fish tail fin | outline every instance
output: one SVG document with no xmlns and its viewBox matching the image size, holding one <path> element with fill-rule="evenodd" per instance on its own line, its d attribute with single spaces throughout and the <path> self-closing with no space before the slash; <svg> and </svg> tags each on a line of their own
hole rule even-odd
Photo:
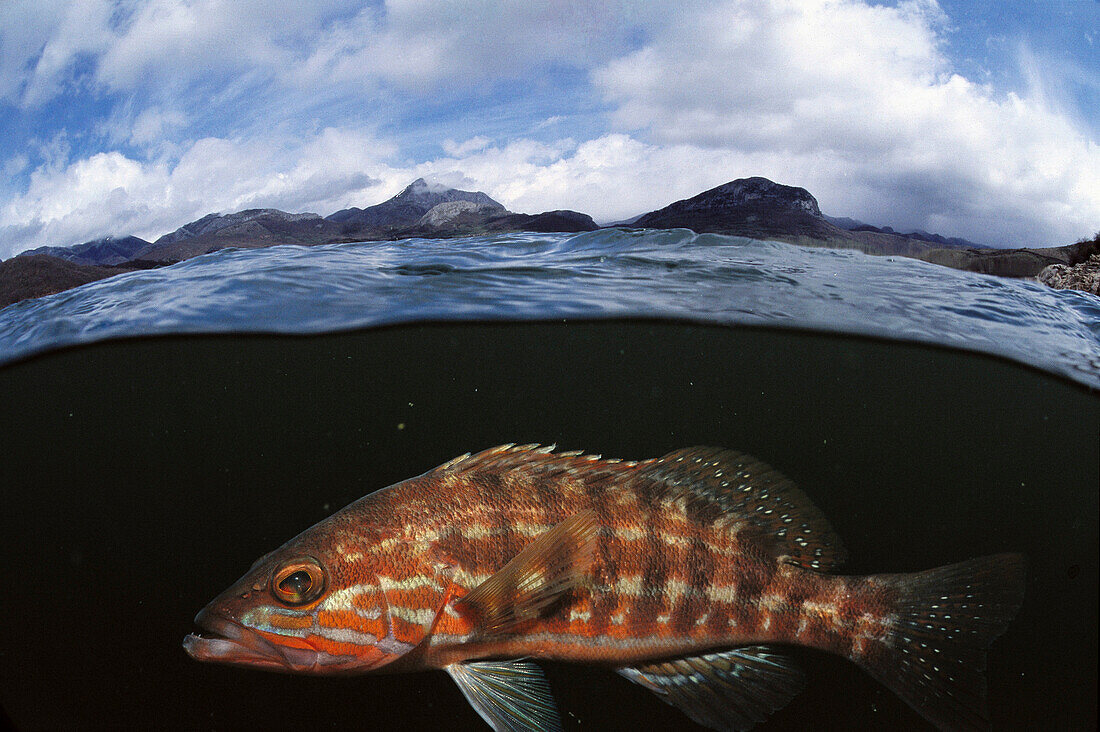
<svg viewBox="0 0 1100 732">
<path fill-rule="evenodd" d="M 894 576 L 898 594 L 894 623 L 882 643 L 858 662 L 937 728 L 957 730 L 989 729 L 986 701 L 986 652 L 995 639 L 1004 632 L 1024 600 L 1025 561 L 1021 554 L 998 554 L 921 572 Z"/>
</svg>

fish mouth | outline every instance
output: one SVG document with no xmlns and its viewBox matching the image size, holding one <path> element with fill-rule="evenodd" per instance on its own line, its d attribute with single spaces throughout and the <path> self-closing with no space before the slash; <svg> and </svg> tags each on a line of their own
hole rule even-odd
<svg viewBox="0 0 1100 732">
<path fill-rule="evenodd" d="M 195 623 L 203 629 L 202 633 L 191 633 L 183 639 L 183 648 L 194 660 L 297 673 L 317 672 L 321 662 L 320 653 L 315 650 L 287 647 L 274 644 L 258 633 L 228 618 L 205 609 L 195 617 Z"/>
</svg>

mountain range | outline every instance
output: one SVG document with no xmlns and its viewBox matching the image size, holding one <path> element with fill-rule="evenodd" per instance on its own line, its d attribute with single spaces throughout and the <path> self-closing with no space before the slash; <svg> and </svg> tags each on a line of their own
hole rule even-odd
<svg viewBox="0 0 1100 732">
<path fill-rule="evenodd" d="M 315 213 L 288 213 L 274 209 L 252 209 L 230 214 L 211 214 L 163 236 L 134 253 L 133 259 L 161 262 L 174 262 L 227 247 L 256 248 L 280 244 L 314 245 L 334 242 L 405 238 L 415 236 L 438 237 L 509 231 L 572 232 L 598 229 L 596 223 L 587 215 L 571 211 L 556 211 L 533 215 L 513 213 L 483 192 L 464 191 L 429 183 L 420 177 L 390 200 L 365 208 L 343 209 L 323 218 Z"/>
<path fill-rule="evenodd" d="M 859 249 L 867 253 L 919 257 L 938 247 L 986 249 L 963 239 L 950 240 L 939 235 L 919 234 L 901 234 L 890 228 L 876 228 L 851 219 L 831 219 L 823 215 L 815 198 L 806 189 L 778 184 L 760 176 L 730 182 L 644 215 L 633 221 L 632 226 L 643 228 L 688 228 L 698 232 L 744 236 L 759 239 L 784 241 L 801 245 Z"/>
<path fill-rule="evenodd" d="M 852 228 L 842 228 L 821 213 L 815 198 L 805 189 L 777 184 L 765 178 L 755 177 L 735 180 L 639 217 L 631 226 L 654 228 L 686 227 L 700 233 L 707 232 L 782 241 L 799 245 L 857 249 L 869 254 L 905 256 L 959 269 L 1011 277 L 1033 277 L 1051 264 L 1074 265 L 1089 259 L 1090 254 L 1099 252 L 1097 242 L 1082 242 L 1062 247 L 1000 249 L 980 246 L 962 239 L 952 239 L 924 232 L 900 235 L 892 229 L 869 226 L 850 219 L 839 220 Z"/>
<path fill-rule="evenodd" d="M 148 247 L 150 243 L 138 237 L 128 236 L 119 238 L 108 236 L 103 238 L 68 247 L 45 246 L 22 252 L 19 256 L 47 255 L 83 265 L 117 265 L 134 259 L 140 251 Z"/>
<path fill-rule="evenodd" d="M 107 237 L 70 247 L 39 247 L 0 264 L 0 307 L 17 300 L 56 292 L 129 269 L 169 264 L 228 247 L 257 248 L 283 244 L 310 246 L 327 243 L 421 237 L 438 238 L 504 232 L 579 232 L 600 229 L 589 215 L 565 209 L 532 215 L 512 212 L 483 192 L 462 191 L 419 178 L 390 200 L 365 208 L 345 208 L 324 218 L 314 213 L 289 213 L 274 209 L 251 209 L 229 214 L 209 214 L 151 242 L 133 236 Z M 834 218 L 823 215 L 815 198 L 803 188 L 781 185 L 760 176 L 732 181 L 618 225 L 633 228 L 680 228 L 814 246 L 857 249 L 871 254 L 908 256 L 960 269 L 1017 277 L 1034 276 L 1048 264 L 1078 264 L 1097 250 L 1096 242 L 1044 249 L 996 249 L 921 231 L 901 234 L 888 227 L 877 228 L 849 218 Z"/>
</svg>

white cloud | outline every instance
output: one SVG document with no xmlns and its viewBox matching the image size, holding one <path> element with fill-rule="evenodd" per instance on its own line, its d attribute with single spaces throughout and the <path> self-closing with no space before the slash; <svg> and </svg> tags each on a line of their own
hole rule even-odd
<svg viewBox="0 0 1100 732">
<path fill-rule="evenodd" d="M 544 119 L 535 126 L 535 130 L 539 130 L 558 125 L 566 121 L 566 117 L 562 115 L 554 115 Z"/>
<path fill-rule="evenodd" d="M 158 107 L 152 107 L 141 112 L 135 119 L 130 127 L 129 142 L 136 146 L 146 146 L 158 142 L 168 131 L 182 128 L 186 123 L 186 116 L 178 110 L 165 110 Z"/>
<path fill-rule="evenodd" d="M 29 160 L 26 154 L 19 153 L 5 161 L 3 167 L 4 175 L 10 178 L 15 176 L 24 171 L 29 164 Z"/>
<path fill-rule="evenodd" d="M 335 0 L 315 0 L 305 3 L 287 0 L 149 0 L 138 5 L 133 14 L 122 23 L 114 41 L 104 54 L 97 69 L 97 79 L 112 89 L 125 90 L 151 84 L 178 87 L 233 75 L 266 77 L 294 64 L 299 47 L 313 42 L 319 28 L 336 16 L 347 2 Z"/>
<path fill-rule="evenodd" d="M 63 166 L 42 166 L 31 173 L 27 191 L 9 200 L 0 210 L 0 258 L 42 245 L 71 245 L 109 234 L 132 234 L 151 239 L 211 212 L 260 207 L 275 207 L 296 212 L 311 210 L 327 214 L 339 208 L 376 201 L 378 186 L 393 191 L 407 175 L 395 173 L 384 161 L 395 152 L 392 146 L 363 131 L 328 128 L 305 140 L 288 138 L 247 141 L 207 138 L 192 143 L 176 161 L 161 159 L 147 162 L 131 159 L 118 152 L 98 153 Z"/>
<path fill-rule="evenodd" d="M 311 49 L 307 59 L 288 74 L 300 83 L 388 84 L 411 90 L 430 90 L 440 85 L 477 87 L 497 79 L 518 77 L 543 64 L 552 63 L 583 69 L 622 50 L 636 26 L 633 4 L 606 0 L 580 3 L 540 0 L 513 2 L 506 0 L 387 0 L 381 8 L 367 7 L 353 18 L 332 26 Z"/>
<path fill-rule="evenodd" d="M 119 221 L 134 220 L 156 208 L 160 192 L 154 182 L 165 177 L 162 170 L 147 170 L 140 164 L 116 152 L 96 154 L 58 171 L 43 167 L 32 173 L 28 192 L 7 203 L 0 213 L 0 240 L 8 250 L 0 252 L 0 256 L 7 256 L 20 250 L 44 244 L 66 245 L 114 232 Z"/>
<path fill-rule="evenodd" d="M 522 138 L 501 146 L 489 146 L 463 156 L 443 158 L 414 167 L 408 174 L 438 177 L 446 172 L 462 175 L 469 187 L 485 191 L 512 210 L 530 213 L 566 208 L 590 214 L 598 221 L 606 222 L 624 219 L 667 204 L 730 180 L 730 170 L 750 169 L 754 164 L 738 153 L 678 145 L 663 146 L 644 143 L 624 134 L 610 134 L 578 144 L 569 138 L 547 144 Z"/>
<path fill-rule="evenodd" d="M 516 211 L 576 208 L 604 221 L 632 216 L 738 177 L 760 175 L 811 190 L 827 213 L 999 243 L 1059 244 L 1095 231 L 1100 221 L 1100 149 L 1082 125 L 1061 109 L 1046 66 L 1022 53 L 1029 88 L 1005 96 L 956 74 L 941 45 L 947 19 L 933 0 L 874 6 L 858 0 L 667 1 L 607 0 L 588 2 L 477 0 L 396 0 L 370 5 L 350 0 L 152 0 L 124 4 L 108 0 L 37 0 L 0 3 L 0 100 L 27 109 L 80 86 L 115 104 L 88 128 L 45 132 L 4 163 L 27 186 L 0 209 L 0 256 L 39 244 L 72 244 L 110 232 L 153 237 L 212 211 L 261 206 L 322 213 L 379 202 L 419 177 L 487 192 Z M 534 87 L 562 69 L 592 71 L 592 86 L 611 109 L 607 128 L 590 109 L 591 132 L 581 141 L 560 107 L 540 106 L 526 129 L 541 130 L 542 141 L 503 138 L 498 130 L 469 130 L 467 138 L 442 139 L 442 158 L 393 161 L 399 149 L 370 132 L 448 94 L 478 105 L 501 79 L 523 79 Z M 392 113 L 379 102 L 389 98 L 403 110 Z M 95 155 L 95 138 L 113 147 Z"/>
<path fill-rule="evenodd" d="M 484 149 L 491 143 L 490 139 L 484 136 L 476 136 L 460 143 L 450 139 L 445 140 L 440 144 L 446 154 L 454 157 L 463 156 L 476 151 Z"/>
<path fill-rule="evenodd" d="M 597 69 L 593 80 L 615 107 L 614 122 L 659 144 L 709 149 L 760 167 L 736 173 L 756 173 L 806 187 L 820 198 L 824 210 L 902 227 L 924 228 L 992 243 L 1057 244 L 1091 231 L 1100 219 L 1100 146 L 1040 94 L 998 96 L 954 73 L 940 49 L 939 30 L 945 18 L 934 1 L 902 3 L 897 7 L 874 6 L 855 0 L 771 0 L 767 2 L 726 2 L 685 13 L 640 49 Z"/>
<path fill-rule="evenodd" d="M 106 0 L 35 0 L 31 2 L 0 2 L 0 99 L 27 106 L 35 106 L 47 101 L 63 90 L 78 58 L 83 55 L 98 55 L 108 48 L 111 40 L 108 25 L 112 10 L 111 3 Z"/>
<path fill-rule="evenodd" d="M 79 62 L 86 60 L 84 72 L 102 89 L 126 93 L 139 90 L 157 99 L 167 99 L 194 86 L 229 84 L 238 89 L 278 77 L 297 65 L 324 33 L 327 26 L 339 21 L 362 3 L 349 0 L 313 0 L 304 3 L 293 0 L 146 0 L 136 3 L 113 0 L 7 0 L 0 4 L 0 99 L 31 108 L 67 91 Z"/>
<path fill-rule="evenodd" d="M 448 86 L 479 87 L 498 78 L 516 78 L 543 64 L 556 63 L 582 70 L 623 50 L 642 15 L 620 0 L 568 3 L 557 0 L 531 0 L 521 3 L 504 0 L 388 0 L 380 5 L 362 0 L 155 0 L 122 4 L 109 0 L 11 0 L 0 5 L 0 97 L 33 107 L 61 92 L 79 57 L 88 56 L 92 79 L 104 89 L 117 92 L 141 91 L 163 101 L 195 86 L 224 85 L 239 92 L 271 81 L 289 88 L 344 87 L 363 92 L 381 84 L 422 91 Z"/>
<path fill-rule="evenodd" d="M 327 127 L 315 136 L 304 140 L 291 154 L 292 162 L 278 165 L 279 171 L 265 181 L 259 179 L 248 188 L 242 188 L 234 204 L 227 209 L 255 207 L 274 207 L 295 212 L 310 211 L 326 215 L 336 210 L 352 206 L 364 206 L 364 199 L 373 203 L 380 185 L 398 183 L 400 178 L 386 161 L 396 152 L 396 147 L 363 131 Z"/>
</svg>

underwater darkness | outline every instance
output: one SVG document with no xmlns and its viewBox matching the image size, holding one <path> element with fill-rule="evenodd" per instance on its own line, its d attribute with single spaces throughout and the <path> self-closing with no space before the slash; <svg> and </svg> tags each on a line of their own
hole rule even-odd
<svg viewBox="0 0 1100 732">
<path fill-rule="evenodd" d="M 994 729 L 1080 729 L 1097 727 L 1098 486 L 1100 482 L 1100 395 L 1078 384 L 993 357 L 897 342 L 779 330 L 622 320 L 618 321 L 402 325 L 330 335 L 164 337 L 105 342 L 52 352 L 0 368 L 0 536 L 5 564 L 0 641 L 0 707 L 19 728 L 344 729 L 487 729 L 444 672 L 340 678 L 296 677 L 194 662 L 180 648 L 197 611 L 245 572 L 255 559 L 362 495 L 425 471 L 459 454 L 509 442 L 539 442 L 637 460 L 699 443 L 752 453 L 788 475 L 822 508 L 850 551 L 845 573 L 912 571 L 997 552 L 1022 551 L 1030 561 L 1026 600 L 1016 620 L 989 653 L 989 706 Z M 795 649 L 808 687 L 759 729 L 928 729 L 927 724 L 896 697 L 847 660 Z M 696 729 L 686 716 L 608 669 L 545 663 L 566 729 Z"/>
</svg>

